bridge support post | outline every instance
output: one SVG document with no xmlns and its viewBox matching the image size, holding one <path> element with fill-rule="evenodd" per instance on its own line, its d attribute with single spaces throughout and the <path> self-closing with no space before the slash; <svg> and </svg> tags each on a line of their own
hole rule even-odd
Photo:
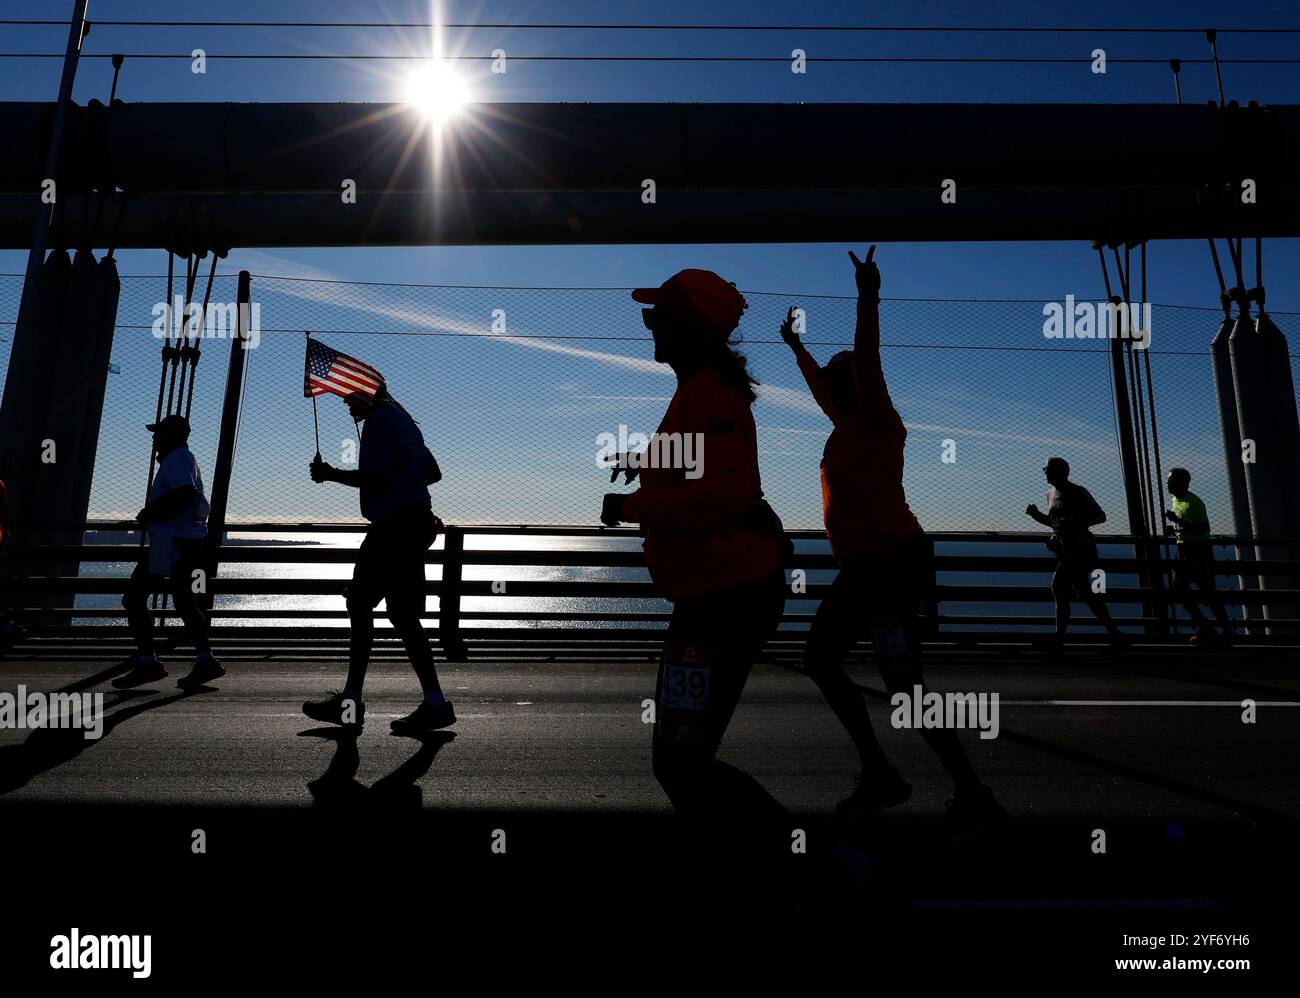
<svg viewBox="0 0 1300 998">
<path fill-rule="evenodd" d="M 221 423 L 209 497 L 210 505 L 208 524 L 209 570 L 208 589 L 204 599 L 205 608 L 210 609 L 214 600 L 210 582 L 217 576 L 219 553 L 224 538 L 230 482 L 233 469 L 234 448 L 240 414 L 248 338 L 251 296 L 251 279 L 249 271 L 239 271 L 237 294 L 237 319 L 232 343 L 222 409 Z"/>
<path fill-rule="evenodd" d="M 1156 590 L 1155 578 L 1150 568 L 1153 556 L 1158 557 L 1158 552 L 1150 541 L 1143 504 L 1142 488 L 1132 416 L 1132 403 L 1125 368 L 1125 340 L 1115 335 L 1110 342 L 1110 354 L 1123 482 L 1125 494 L 1129 532 L 1135 540 L 1134 555 L 1139 563 L 1139 585 L 1149 592 Z M 1155 616 L 1156 606 L 1149 602 L 1142 607 L 1144 617 Z M 1111 297 L 1112 309 L 1127 309 L 1119 297 Z M 1148 625 L 1147 631 L 1159 630 Z"/>
<path fill-rule="evenodd" d="M 1264 293 L 1262 288 L 1257 290 L 1258 311 L 1256 330 L 1261 346 L 1269 392 L 1268 396 L 1277 447 L 1282 504 L 1286 522 L 1287 558 L 1293 561 L 1300 560 L 1300 416 L 1297 412 L 1295 389 L 1287 337 L 1264 310 Z M 1292 590 L 1300 589 L 1300 579 L 1293 573 L 1284 579 L 1283 585 Z M 1300 618 L 1300 606 L 1292 605 L 1286 611 L 1291 618 Z"/>
<path fill-rule="evenodd" d="M 1229 339 L 1229 344 L 1238 417 L 1243 447 L 1248 448 L 1243 462 L 1255 545 L 1255 558 L 1261 561 L 1284 561 L 1287 556 L 1286 547 L 1275 543 L 1288 533 L 1282 493 L 1282 458 L 1270 408 L 1268 376 L 1265 367 L 1264 341 L 1251 318 L 1247 299 L 1241 297 L 1240 311 Z M 1266 633 L 1276 630 L 1267 621 L 1286 616 L 1286 607 L 1265 602 L 1262 611 Z M 1286 580 L 1265 574 L 1259 574 L 1259 587 L 1262 592 L 1285 588 Z"/>
<path fill-rule="evenodd" d="M 444 652 L 449 660 L 464 662 L 467 658 L 467 650 L 460 633 L 460 620 L 462 588 L 464 544 L 464 532 L 460 527 L 445 526 L 444 556 L 441 583 L 439 587 L 439 637 Z"/>
<path fill-rule="evenodd" d="M 1232 520 L 1232 533 L 1239 540 L 1253 536 L 1245 473 L 1242 457 L 1241 434 L 1232 370 L 1229 341 L 1234 325 L 1230 312 L 1230 299 L 1224 295 L 1224 318 L 1211 343 L 1212 371 L 1219 417 Z M 1244 592 L 1255 590 L 1258 585 L 1258 576 L 1239 575 L 1238 586 Z M 1242 607 L 1243 620 L 1247 622 L 1261 612 L 1248 604 Z M 1241 560 L 1245 549 L 1239 543 L 1234 548 L 1234 558 Z"/>
</svg>

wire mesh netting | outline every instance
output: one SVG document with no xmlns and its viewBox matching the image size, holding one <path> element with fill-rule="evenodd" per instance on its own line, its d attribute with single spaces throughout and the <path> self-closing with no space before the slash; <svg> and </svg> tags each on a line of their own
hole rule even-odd
<svg viewBox="0 0 1300 998">
<path fill-rule="evenodd" d="M 652 340 L 627 289 L 467 287 L 357 283 L 254 275 L 252 283 L 254 339 L 248 362 L 230 498 L 229 522 L 357 520 L 355 491 L 310 482 L 306 469 L 315 449 L 311 402 L 302 396 L 306 333 L 377 368 L 420 426 L 445 475 L 433 491 L 435 510 L 449 522 L 492 524 L 596 523 L 610 474 L 598 465 L 602 434 L 653 433 L 674 389 L 672 372 L 652 359 Z M 1118 532 L 1127 529 L 1105 340 L 1044 338 L 1044 301 L 885 300 L 881 305 L 883 365 L 895 403 L 908 427 L 906 491 L 922 522 L 931 530 L 1006 530 L 1032 527 L 1022 510 L 1043 499 L 1042 458 L 1055 453 L 1070 460 L 1074 478 L 1092 490 Z M 854 298 L 745 292 L 749 305 L 737 338 L 761 387 L 755 408 L 764 489 L 789 528 L 821 527 L 818 463 L 829 427 L 777 333 L 788 306 L 800 306 L 806 317 L 805 342 L 820 361 L 853 344 Z M 151 443 L 142 425 L 154 416 L 161 367 L 158 306 L 166 300 L 166 278 L 124 276 L 89 511 L 92 518 L 131 518 L 142 503 Z M 1218 532 L 1230 532 L 1223 454 L 1207 349 L 1222 317 L 1218 309 L 1152 306 L 1150 351 L 1163 467 L 1186 466 Z M 192 447 L 206 475 L 212 472 L 231 342 L 216 335 L 203 339 L 192 413 Z M 324 395 L 319 402 L 320 448 L 325 459 L 340 466 L 355 462 L 357 433 L 340 398 Z M 0 362 L 6 369 L 23 279 L 0 275 Z M 211 303 L 224 306 L 235 302 L 236 278 L 217 277 Z M 1294 336 L 1294 315 L 1280 312 L 1277 322 Z"/>
</svg>

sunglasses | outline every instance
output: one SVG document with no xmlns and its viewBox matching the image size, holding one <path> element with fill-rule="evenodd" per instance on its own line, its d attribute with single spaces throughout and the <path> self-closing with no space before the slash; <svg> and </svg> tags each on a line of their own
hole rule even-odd
<svg viewBox="0 0 1300 998">
<path fill-rule="evenodd" d="M 641 311 L 645 328 L 653 331 L 655 327 L 654 308 L 643 308 Z"/>
</svg>

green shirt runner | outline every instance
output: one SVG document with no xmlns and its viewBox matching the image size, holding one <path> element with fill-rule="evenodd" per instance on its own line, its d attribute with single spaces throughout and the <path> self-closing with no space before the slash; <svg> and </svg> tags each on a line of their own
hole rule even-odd
<svg viewBox="0 0 1300 998">
<path fill-rule="evenodd" d="M 1211 538 L 1207 513 L 1203 501 L 1196 495 L 1189 492 L 1182 499 L 1172 498 L 1172 510 L 1179 518 L 1179 529 L 1176 539 L 1177 544 L 1194 543 L 1208 543 Z"/>
</svg>

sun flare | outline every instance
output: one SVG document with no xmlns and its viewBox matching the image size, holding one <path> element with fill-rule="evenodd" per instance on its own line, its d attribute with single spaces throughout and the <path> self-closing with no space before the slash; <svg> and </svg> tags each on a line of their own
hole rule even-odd
<svg viewBox="0 0 1300 998">
<path fill-rule="evenodd" d="M 469 100 L 469 92 L 465 82 L 453 68 L 441 61 L 430 61 L 412 71 L 406 80 L 406 102 L 417 108 L 428 119 L 434 121 L 444 121 L 454 116 Z"/>
</svg>

